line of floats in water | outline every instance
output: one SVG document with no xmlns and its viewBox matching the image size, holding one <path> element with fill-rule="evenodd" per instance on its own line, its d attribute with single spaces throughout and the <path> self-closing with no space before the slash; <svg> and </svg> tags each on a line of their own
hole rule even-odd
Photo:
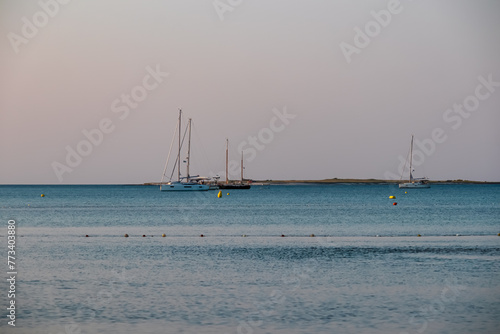
<svg viewBox="0 0 500 334">
<path fill-rule="evenodd" d="M 331 236 L 318 236 L 321 238 L 334 238 Z M 127 238 L 131 236 L 129 234 L 125 234 L 124 233 L 123 237 Z M 311 234 L 307 237 L 316 237 L 316 235 L 315 234 Z M 161 237 L 167 237 L 167 235 L 165 234 L 161 234 Z M 199 237 L 205 237 L 205 235 L 200 233 Z M 294 235 L 290 237 L 303 237 L 305 236 L 300 236 Z M 240 236 L 243 237 L 248 237 L 248 235 L 244 234 Z M 287 237 L 287 236 L 283 234 L 278 237 Z M 416 235 L 418 237 L 422 237 L 421 233 Z M 409 236 L 395 236 L 398 237 L 411 237 Z M 268 236 L 255 236 L 258 237 L 270 237 Z M 454 236 L 462 236 L 461 234 L 457 234 Z M 142 235 L 142 237 L 148 237 L 148 235 Z M 380 235 L 376 235 L 373 237 L 381 237 Z M 85 237 L 90 237 L 89 235 L 85 235 Z M 181 236 L 184 237 L 192 237 L 190 236 Z M 150 237 L 154 237 L 154 235 L 150 235 Z M 498 233 L 497 236 L 500 236 L 500 233 Z M 178 236 L 170 236 L 173 237 L 180 237 Z M 389 237 L 395 237 L 393 236 L 386 236 Z M 217 237 L 221 237 L 219 236 L 214 236 Z M 233 237 L 235 236 L 231 236 L 229 237 Z M 139 237 L 141 237 L 140 234 Z"/>
</svg>

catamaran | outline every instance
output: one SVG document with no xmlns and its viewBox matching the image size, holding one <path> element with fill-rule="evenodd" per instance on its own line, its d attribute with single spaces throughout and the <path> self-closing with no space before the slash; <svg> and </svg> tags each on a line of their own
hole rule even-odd
<svg viewBox="0 0 500 334">
<path fill-rule="evenodd" d="M 430 188 L 430 184 L 429 184 L 427 179 L 425 178 L 414 178 L 412 172 L 414 171 L 412 168 L 413 145 L 413 141 L 414 137 L 412 134 L 411 141 L 410 149 L 409 162 L 409 178 L 408 182 L 401 183 L 399 184 L 399 188 Z M 402 180 L 403 175 L 402 173 L 401 178 Z M 405 169 L 405 168 L 403 168 L 403 173 Z M 406 163 L 405 166 L 406 167 Z"/>
<path fill-rule="evenodd" d="M 206 177 L 201 177 L 198 175 L 190 175 L 191 141 L 191 133 L 192 121 L 189 117 L 187 127 L 184 133 L 184 138 L 185 136 L 187 130 L 188 134 L 187 157 L 185 161 L 186 163 L 186 176 L 181 176 L 180 168 L 181 160 L 181 150 L 184 139 L 181 135 L 182 110 L 179 108 L 179 115 L 176 130 L 174 133 L 174 137 L 171 144 L 164 170 L 160 184 L 160 191 L 203 191 L 212 190 L 217 188 L 205 183 L 209 181 L 210 179 Z M 176 134 L 178 134 L 178 148 L 177 157 L 171 175 L 169 176 L 170 182 L 164 182 L 165 177 L 167 177 L 166 173 L 173 144 L 174 143 Z M 176 168 L 177 170 L 177 181 L 172 181 L 172 176 Z"/>
</svg>

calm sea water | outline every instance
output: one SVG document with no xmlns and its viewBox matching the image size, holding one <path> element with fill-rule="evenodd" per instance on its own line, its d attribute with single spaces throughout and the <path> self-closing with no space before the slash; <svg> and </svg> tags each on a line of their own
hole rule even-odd
<svg viewBox="0 0 500 334">
<path fill-rule="evenodd" d="M 431 189 L 404 190 L 388 185 L 338 185 L 298 185 L 254 187 L 250 190 L 231 190 L 220 199 L 215 191 L 200 193 L 166 193 L 150 186 L 0 186 L 0 231 L 4 261 L 2 277 L 7 278 L 7 221 L 14 218 L 17 227 L 16 262 L 18 273 L 16 283 L 16 328 L 7 325 L 8 283 L 4 278 L 0 283 L 1 333 L 221 333 L 498 333 L 500 326 L 500 199 L 500 185 L 433 185 Z"/>
</svg>

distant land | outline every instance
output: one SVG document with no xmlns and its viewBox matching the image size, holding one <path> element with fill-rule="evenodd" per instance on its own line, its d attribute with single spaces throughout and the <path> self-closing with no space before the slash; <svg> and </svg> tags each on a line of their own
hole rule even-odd
<svg viewBox="0 0 500 334">
<path fill-rule="evenodd" d="M 253 180 L 254 183 L 279 184 L 324 184 L 347 183 L 356 183 L 379 184 L 397 184 L 408 181 L 404 180 L 393 180 L 371 179 L 353 179 L 331 178 L 333 179 L 313 180 Z M 434 184 L 500 184 L 500 182 L 477 181 L 457 179 L 458 180 L 438 180 L 434 181 L 430 180 L 427 182 Z"/>
<path fill-rule="evenodd" d="M 252 180 L 252 184 L 268 184 L 272 185 L 289 184 L 325 184 L 348 183 L 378 184 L 398 184 L 402 182 L 407 182 L 404 180 L 393 180 L 371 179 L 353 179 L 335 178 L 330 179 L 314 180 Z M 500 182 L 477 181 L 457 179 L 455 180 L 429 180 L 428 182 L 432 184 L 500 184 Z M 142 185 L 158 185 L 158 182 L 150 182 L 149 183 L 145 183 Z"/>
</svg>

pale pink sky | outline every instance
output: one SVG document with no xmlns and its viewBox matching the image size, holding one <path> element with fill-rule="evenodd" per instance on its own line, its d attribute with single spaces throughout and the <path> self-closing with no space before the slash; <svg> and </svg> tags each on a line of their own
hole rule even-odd
<svg viewBox="0 0 500 334">
<path fill-rule="evenodd" d="M 416 174 L 434 179 L 465 179 L 499 181 L 500 159 L 500 2 L 455 0 L 437 1 L 394 1 L 244 0 L 234 7 L 226 0 L 219 0 L 231 10 L 216 9 L 212 0 L 143 1 L 139 0 L 80 1 L 42 0 L 46 5 L 44 10 L 38 1 L 0 1 L 0 184 L 65 183 L 137 183 L 159 181 L 173 133 L 179 106 L 194 121 L 192 173 L 210 176 L 224 171 L 225 137 L 230 138 L 230 158 L 239 162 L 240 148 L 245 152 L 246 176 L 256 179 L 378 178 L 399 173 L 400 156 L 407 156 L 411 134 L 428 145 L 418 149 L 424 162 L 416 167 Z M 89 147 L 81 141 L 89 141 L 81 131 L 97 128 L 108 119 L 107 132 Z M 67 148 L 88 154 L 68 163 Z M 341 49 L 347 45 L 358 50 L 347 55 Z M 122 96 L 135 94 L 137 100 L 127 103 Z M 372 35 L 363 40 L 356 27 Z M 280 120 L 276 113 L 294 115 Z M 471 111 L 458 108 L 465 103 Z"/>
</svg>

